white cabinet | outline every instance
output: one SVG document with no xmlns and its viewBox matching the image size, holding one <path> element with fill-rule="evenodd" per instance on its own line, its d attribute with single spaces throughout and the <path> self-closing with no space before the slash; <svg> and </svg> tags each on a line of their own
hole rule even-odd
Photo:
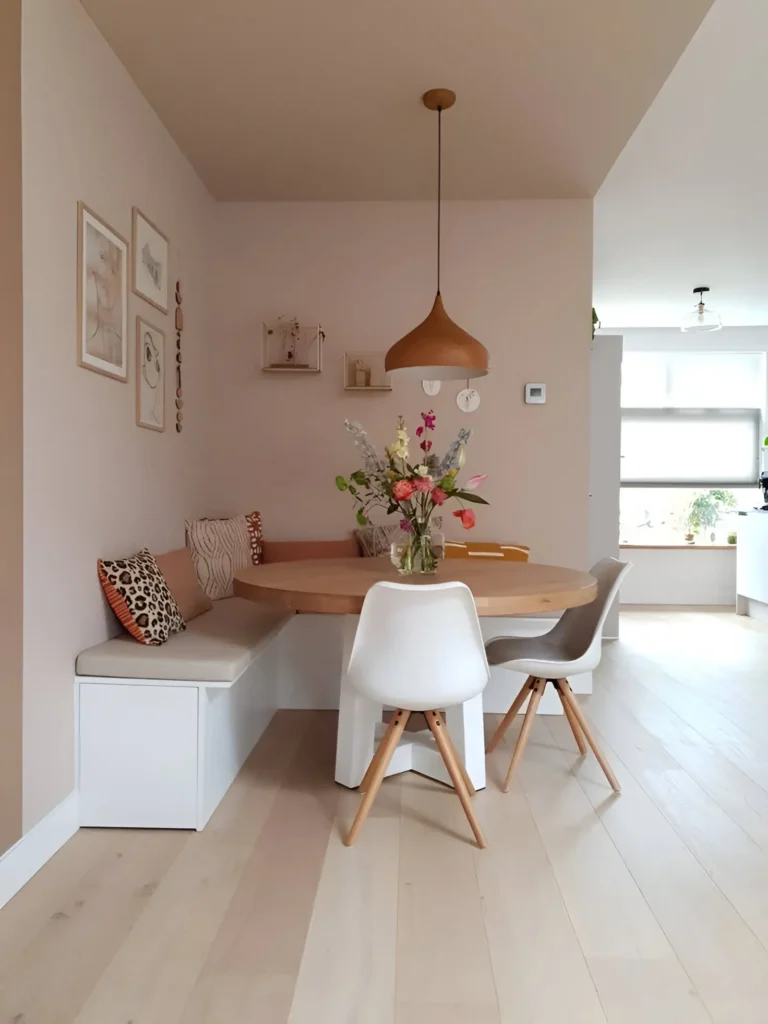
<svg viewBox="0 0 768 1024">
<path fill-rule="evenodd" d="M 750 615 L 768 621 L 768 513 L 756 510 L 738 517 L 737 576 L 737 610 L 739 614 Z"/>
</svg>

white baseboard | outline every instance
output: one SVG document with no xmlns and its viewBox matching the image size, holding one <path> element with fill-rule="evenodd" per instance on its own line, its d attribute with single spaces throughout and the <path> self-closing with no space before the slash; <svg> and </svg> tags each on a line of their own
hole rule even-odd
<svg viewBox="0 0 768 1024">
<path fill-rule="evenodd" d="M 79 829 L 78 795 L 74 790 L 70 795 L 24 835 L 0 857 L 0 910 Z"/>
</svg>

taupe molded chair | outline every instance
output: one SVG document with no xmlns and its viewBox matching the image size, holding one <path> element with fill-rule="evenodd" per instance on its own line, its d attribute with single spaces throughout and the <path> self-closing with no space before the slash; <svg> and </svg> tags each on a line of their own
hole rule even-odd
<svg viewBox="0 0 768 1024">
<path fill-rule="evenodd" d="M 601 659 L 602 630 L 608 611 L 631 564 L 611 557 L 597 562 L 589 571 L 597 580 L 597 597 L 592 603 L 566 611 L 552 630 L 543 636 L 519 638 L 500 637 L 491 640 L 485 645 L 489 664 L 524 673 L 528 678 L 489 743 L 487 753 L 493 751 L 504 735 L 530 693 L 530 700 L 503 787 L 505 793 L 509 789 L 515 770 L 523 755 L 540 701 L 548 682 L 554 684 L 581 755 L 586 754 L 585 739 L 593 751 L 613 790 L 620 793 L 618 781 L 598 746 L 567 680 L 568 676 L 595 670 Z"/>
</svg>

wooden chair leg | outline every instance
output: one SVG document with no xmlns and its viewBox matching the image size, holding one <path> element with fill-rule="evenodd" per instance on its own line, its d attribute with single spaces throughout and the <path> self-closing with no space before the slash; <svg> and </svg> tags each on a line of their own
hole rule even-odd
<svg viewBox="0 0 768 1024">
<path fill-rule="evenodd" d="M 569 724 L 580 754 L 582 756 L 586 755 L 587 749 L 581 729 L 573 714 L 570 705 L 564 697 L 562 691 L 564 687 L 568 685 L 566 679 L 561 679 L 553 681 L 562 705 L 565 716 Z"/>
<path fill-rule="evenodd" d="M 439 713 L 435 711 L 427 711 L 424 716 L 434 736 L 436 744 L 446 766 L 478 845 L 482 849 L 486 848 L 487 844 L 481 828 L 472 808 L 471 799 L 464 778 L 461 766 L 455 752 L 455 748 Z"/>
<path fill-rule="evenodd" d="M 508 792 L 514 773 L 523 754 L 534 722 L 537 709 L 546 686 L 546 680 L 536 679 L 533 685 L 531 696 L 518 739 L 502 788 L 504 792 Z"/>
<path fill-rule="evenodd" d="M 447 739 L 451 747 L 454 758 L 460 770 L 470 796 L 475 796 L 476 792 L 475 788 L 467 772 L 465 764 L 455 747 L 452 737 L 446 725 L 443 713 L 439 711 L 436 714 L 440 721 L 440 725 L 444 730 L 444 735 Z"/>
<path fill-rule="evenodd" d="M 581 729 L 609 783 L 614 792 L 621 793 L 621 788 L 610 766 L 596 742 L 594 737 L 582 711 L 566 680 L 561 692 L 564 699 L 570 707 L 573 715 Z"/>
<path fill-rule="evenodd" d="M 406 710 L 398 710 L 393 719 L 394 726 L 388 729 L 381 742 L 379 749 L 374 756 L 375 766 L 367 783 L 367 788 L 359 807 L 353 823 L 344 841 L 344 846 L 351 846 L 355 843 L 360 830 L 366 819 L 383 780 L 387 768 L 397 745 L 401 737 L 411 713 Z"/>
<path fill-rule="evenodd" d="M 529 676 L 510 707 L 504 718 L 497 728 L 486 748 L 486 754 L 490 754 L 494 750 L 505 734 L 511 724 L 514 720 L 520 708 L 524 702 L 535 681 L 533 677 Z"/>
<path fill-rule="evenodd" d="M 398 711 L 393 713 L 392 717 L 379 744 L 373 755 L 370 763 L 358 788 L 360 792 L 365 792 L 369 787 L 371 778 L 382 755 L 385 749 L 385 745 L 390 732 L 395 728 L 398 719 L 404 712 Z"/>
</svg>

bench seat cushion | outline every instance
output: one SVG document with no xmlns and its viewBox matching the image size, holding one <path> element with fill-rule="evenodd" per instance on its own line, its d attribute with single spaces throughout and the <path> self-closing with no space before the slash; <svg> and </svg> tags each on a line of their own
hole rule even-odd
<svg viewBox="0 0 768 1024">
<path fill-rule="evenodd" d="M 82 652 L 77 658 L 76 673 L 83 676 L 223 682 L 232 682 L 240 676 L 263 646 L 284 627 L 293 615 L 238 598 L 230 598 L 215 602 L 212 609 L 190 622 L 185 632 L 174 635 L 161 647 L 144 646 L 125 634 Z"/>
</svg>

